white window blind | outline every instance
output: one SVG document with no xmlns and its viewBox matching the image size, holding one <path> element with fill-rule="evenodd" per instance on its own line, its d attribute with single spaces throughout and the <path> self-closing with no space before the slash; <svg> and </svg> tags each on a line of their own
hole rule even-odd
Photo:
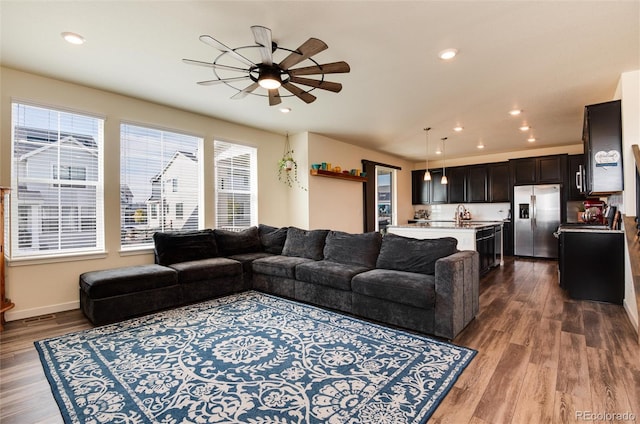
<svg viewBox="0 0 640 424">
<path fill-rule="evenodd" d="M 21 103 L 12 103 L 12 185 L 10 258 L 33 258 L 62 254 L 104 252 L 103 197 L 103 136 L 104 120 L 93 116 Z"/>
<path fill-rule="evenodd" d="M 153 246 L 153 232 L 162 231 L 195 230 L 201 227 L 200 209 L 201 199 L 201 170 L 199 155 L 203 139 L 191 135 L 128 124 L 121 124 L 121 131 L 120 195 L 121 201 L 121 245 L 123 249 Z"/>
<path fill-rule="evenodd" d="M 216 228 L 238 231 L 257 224 L 257 148 L 215 140 L 214 145 L 216 222 Z"/>
</svg>

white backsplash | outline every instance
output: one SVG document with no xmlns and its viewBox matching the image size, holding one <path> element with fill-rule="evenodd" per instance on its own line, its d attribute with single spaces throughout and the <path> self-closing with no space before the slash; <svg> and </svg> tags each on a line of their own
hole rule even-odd
<svg viewBox="0 0 640 424">
<path fill-rule="evenodd" d="M 499 221 L 509 218 L 510 203 L 465 203 L 464 206 L 471 214 L 472 220 L 493 221 Z M 414 205 L 414 210 L 429 210 L 430 214 L 429 219 L 434 220 L 453 220 L 458 204 L 434 204 L 432 205 Z"/>
</svg>

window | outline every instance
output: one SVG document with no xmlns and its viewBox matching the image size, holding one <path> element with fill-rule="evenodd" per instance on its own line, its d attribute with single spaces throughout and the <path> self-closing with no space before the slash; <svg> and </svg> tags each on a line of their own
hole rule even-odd
<svg viewBox="0 0 640 424">
<path fill-rule="evenodd" d="M 21 103 L 12 103 L 12 163 L 11 242 L 9 254 L 10 258 L 36 258 L 45 255 L 79 253 L 92 253 L 104 251 L 103 201 L 103 134 L 104 120 L 98 117 Z"/>
<path fill-rule="evenodd" d="M 121 244 L 123 248 L 153 247 L 152 233 L 158 231 L 196 230 L 201 227 L 201 190 L 200 186 L 201 170 L 199 155 L 203 139 L 195 136 L 129 124 L 121 124 L 121 131 L 120 191 L 121 205 Z"/>
<path fill-rule="evenodd" d="M 214 146 L 216 218 L 216 228 L 239 231 L 257 224 L 257 148 L 215 140 Z"/>
</svg>

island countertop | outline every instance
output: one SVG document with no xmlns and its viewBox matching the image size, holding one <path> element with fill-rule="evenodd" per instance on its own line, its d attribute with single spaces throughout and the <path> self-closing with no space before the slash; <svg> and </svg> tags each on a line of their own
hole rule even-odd
<svg viewBox="0 0 640 424">
<path fill-rule="evenodd" d="M 452 220 L 448 221 L 430 220 L 422 220 L 414 223 L 403 224 L 399 225 L 391 226 L 389 228 L 433 229 L 464 230 L 475 230 L 498 225 L 502 225 L 505 221 L 484 221 L 464 220 L 458 223 Z"/>
</svg>

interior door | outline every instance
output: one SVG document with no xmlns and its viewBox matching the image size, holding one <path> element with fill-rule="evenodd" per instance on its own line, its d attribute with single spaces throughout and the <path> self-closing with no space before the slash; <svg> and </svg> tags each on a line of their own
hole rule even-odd
<svg viewBox="0 0 640 424">
<path fill-rule="evenodd" d="M 396 210 L 395 169 L 389 168 L 378 165 L 376 167 L 376 179 L 375 181 L 376 193 L 375 197 L 376 201 L 376 226 L 375 230 L 380 232 L 385 233 L 388 226 L 397 224 Z"/>
</svg>

